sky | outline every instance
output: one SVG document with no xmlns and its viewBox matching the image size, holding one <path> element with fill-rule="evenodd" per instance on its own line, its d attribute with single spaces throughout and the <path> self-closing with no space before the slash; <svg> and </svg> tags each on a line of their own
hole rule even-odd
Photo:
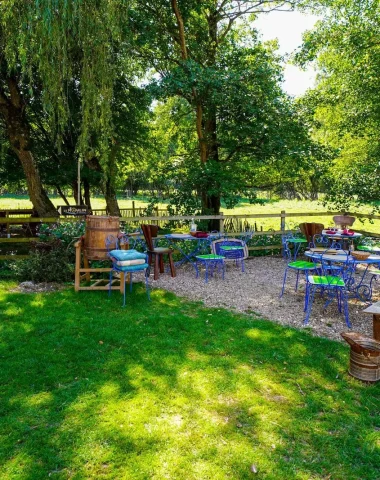
<svg viewBox="0 0 380 480">
<path fill-rule="evenodd" d="M 279 42 L 279 50 L 280 54 L 289 54 L 302 44 L 302 33 L 312 28 L 319 17 L 309 14 L 305 14 L 298 12 L 290 12 L 274 11 L 267 14 L 261 14 L 255 23 L 256 28 L 261 32 L 263 41 L 277 38 Z M 284 75 L 284 90 L 289 94 L 295 96 L 302 95 L 308 88 L 313 87 L 316 74 L 313 68 L 309 68 L 307 71 L 303 71 L 297 67 L 292 65 L 286 65 Z"/>
</svg>

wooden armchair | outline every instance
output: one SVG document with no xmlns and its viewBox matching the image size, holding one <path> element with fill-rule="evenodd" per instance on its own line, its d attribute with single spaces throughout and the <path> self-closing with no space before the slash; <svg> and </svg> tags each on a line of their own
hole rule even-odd
<svg viewBox="0 0 380 480">
<path fill-rule="evenodd" d="M 299 227 L 302 233 L 306 238 L 309 245 L 313 242 L 314 235 L 319 234 L 321 234 L 324 229 L 324 225 L 319 223 L 312 223 L 304 222 L 299 225 Z"/>
</svg>

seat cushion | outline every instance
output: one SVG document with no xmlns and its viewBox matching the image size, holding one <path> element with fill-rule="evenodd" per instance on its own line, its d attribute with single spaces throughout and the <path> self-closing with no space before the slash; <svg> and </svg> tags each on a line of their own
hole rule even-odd
<svg viewBox="0 0 380 480">
<path fill-rule="evenodd" d="M 345 287 L 345 284 L 342 278 L 338 277 L 330 276 L 308 276 L 308 282 L 314 285 L 326 286 L 327 287 L 332 286 L 341 287 Z"/>
<path fill-rule="evenodd" d="M 197 255 L 196 258 L 202 261 L 207 260 L 221 260 L 221 261 L 225 259 L 225 257 L 220 255 L 210 254 L 206 254 L 204 255 Z"/>
<path fill-rule="evenodd" d="M 132 249 L 133 250 L 113 250 L 109 252 L 109 255 L 119 261 L 123 261 L 141 259 L 146 259 L 146 255 L 145 254 Z"/>
<path fill-rule="evenodd" d="M 144 263 L 139 265 L 121 266 L 117 266 L 117 270 L 120 271 L 127 272 L 131 272 L 144 270 L 150 266 L 146 263 Z"/>
<path fill-rule="evenodd" d="M 311 270 L 320 267 L 320 265 L 317 265 L 312 262 L 305 261 L 299 260 L 300 261 L 295 261 L 288 263 L 288 267 L 302 270 L 306 270 L 310 269 Z"/>
<path fill-rule="evenodd" d="M 137 265 L 141 265 L 145 263 L 145 259 L 137 259 L 133 260 L 128 260 L 118 261 L 115 263 L 119 266 L 128 266 Z"/>
<path fill-rule="evenodd" d="M 161 254 L 168 253 L 172 251 L 170 248 L 164 247 L 157 247 L 153 249 L 153 253 Z"/>
</svg>

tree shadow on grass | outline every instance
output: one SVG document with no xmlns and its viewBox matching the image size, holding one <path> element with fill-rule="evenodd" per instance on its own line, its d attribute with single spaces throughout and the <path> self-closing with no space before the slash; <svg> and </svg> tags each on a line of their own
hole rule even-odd
<svg viewBox="0 0 380 480">
<path fill-rule="evenodd" d="M 379 385 L 367 386 L 347 377 L 348 350 L 345 346 L 271 323 L 218 309 L 207 309 L 158 290 L 152 291 L 152 302 L 147 302 L 143 287 L 135 286 L 133 294 L 127 296 L 127 308 L 121 308 L 121 297 L 115 293 L 109 301 L 104 293 L 88 292 L 77 294 L 70 290 L 52 294 L 26 295 L 5 292 L 0 298 L 1 340 L 0 346 L 1 368 L 0 472 L 3 478 L 103 478 L 240 479 L 251 478 L 250 465 L 255 464 L 259 471 L 258 478 L 325 478 L 331 474 L 334 479 L 378 478 L 379 461 L 379 416 L 378 403 Z"/>
</svg>

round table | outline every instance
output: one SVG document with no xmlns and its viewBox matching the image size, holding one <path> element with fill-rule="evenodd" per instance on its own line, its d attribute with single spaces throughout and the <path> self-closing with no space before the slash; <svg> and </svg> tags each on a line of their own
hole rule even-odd
<svg viewBox="0 0 380 480">
<path fill-rule="evenodd" d="M 358 260 L 350 255 L 348 258 L 355 266 L 359 264 L 365 264 L 366 267 L 359 281 L 357 282 L 353 279 L 349 286 L 349 290 L 353 293 L 355 297 L 362 301 L 366 302 L 371 301 L 372 293 L 372 281 L 368 284 L 364 283 L 364 279 L 370 265 L 372 264 L 380 266 L 380 255 L 371 255 L 366 259 Z M 324 260 L 333 263 L 343 263 L 347 261 L 347 255 L 343 250 L 337 250 L 337 254 L 330 253 L 307 251 L 304 255 L 315 260 Z"/>
</svg>

